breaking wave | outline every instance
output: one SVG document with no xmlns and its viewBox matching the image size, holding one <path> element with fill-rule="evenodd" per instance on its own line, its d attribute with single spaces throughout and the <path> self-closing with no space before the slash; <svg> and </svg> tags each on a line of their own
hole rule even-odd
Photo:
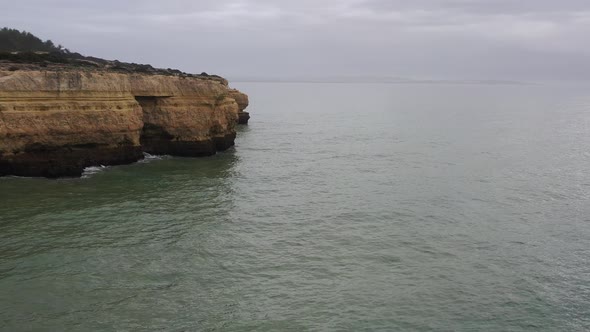
<svg viewBox="0 0 590 332">
<path fill-rule="evenodd" d="M 137 162 L 140 163 L 149 163 L 153 161 L 161 160 L 170 158 L 170 156 L 168 155 L 154 155 L 145 152 L 143 153 L 144 157 L 145 158 Z"/>
<path fill-rule="evenodd" d="M 104 170 L 110 167 L 108 166 L 100 165 L 98 166 L 92 166 L 84 168 L 83 175 L 82 173 L 82 178 L 87 178 Z"/>
</svg>

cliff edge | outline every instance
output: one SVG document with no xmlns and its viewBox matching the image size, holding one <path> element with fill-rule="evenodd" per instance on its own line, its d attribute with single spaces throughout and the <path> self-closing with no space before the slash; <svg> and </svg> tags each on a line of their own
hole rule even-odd
<svg viewBox="0 0 590 332">
<path fill-rule="evenodd" d="M 245 109 L 248 105 L 248 97 L 239 91 L 229 88 L 226 80 L 217 76 L 201 75 L 189 75 L 166 72 L 139 72 L 127 69 L 103 68 L 90 64 L 84 67 L 61 64 L 38 64 L 5 62 L 0 63 L 0 175 L 57 177 L 66 176 L 80 176 L 85 167 L 96 165 L 113 165 L 131 163 L 143 158 L 143 152 L 183 156 L 207 156 L 234 146 L 237 122 L 247 122 Z"/>
</svg>

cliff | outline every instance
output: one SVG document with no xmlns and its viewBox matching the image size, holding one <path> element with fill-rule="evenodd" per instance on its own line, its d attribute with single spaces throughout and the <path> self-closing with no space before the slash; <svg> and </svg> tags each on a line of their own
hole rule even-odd
<svg viewBox="0 0 590 332">
<path fill-rule="evenodd" d="M 247 96 L 236 90 L 229 88 L 226 80 L 215 76 L 201 75 L 167 75 L 163 73 L 140 73 L 127 70 L 105 70 L 53 65 L 29 66 L 22 65 L 11 66 L 4 64 L 0 69 L 0 176 L 7 175 L 56 177 L 65 176 L 79 176 L 85 167 L 96 165 L 115 165 L 135 162 L 143 157 L 143 152 L 184 156 L 206 156 L 228 148 L 233 145 L 236 134 L 236 125 L 240 119 L 244 123 L 244 110 L 248 104 Z"/>
</svg>

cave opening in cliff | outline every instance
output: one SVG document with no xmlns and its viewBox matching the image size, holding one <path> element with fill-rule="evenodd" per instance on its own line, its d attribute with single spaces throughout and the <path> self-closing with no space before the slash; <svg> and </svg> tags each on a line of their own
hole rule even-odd
<svg viewBox="0 0 590 332">
<path fill-rule="evenodd" d="M 156 119 L 160 118 L 160 114 L 159 103 L 162 99 L 169 98 L 168 96 L 135 96 L 136 101 L 138 102 L 142 110 L 142 114 L 143 126 L 140 138 L 142 148 L 144 152 L 159 154 L 164 153 L 166 142 L 169 142 L 173 137 L 160 125 L 156 125 Z"/>
<path fill-rule="evenodd" d="M 157 103 L 159 97 L 153 96 L 135 96 L 136 101 L 139 103 L 144 113 L 147 111 L 151 111 L 155 110 Z"/>
</svg>

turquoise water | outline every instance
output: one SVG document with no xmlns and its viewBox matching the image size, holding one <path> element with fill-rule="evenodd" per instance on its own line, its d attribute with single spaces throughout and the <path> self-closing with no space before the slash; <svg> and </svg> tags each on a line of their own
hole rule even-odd
<svg viewBox="0 0 590 332">
<path fill-rule="evenodd" d="M 0 178 L 0 329 L 4 331 L 253 331 L 585 331 L 590 329 L 590 91 L 576 86 L 532 85 L 448 85 L 300 84 L 243 83 L 234 85 L 251 96 L 252 124 L 240 129 L 235 150 L 202 159 L 152 157 L 138 164 L 89 170 L 82 179 L 51 180 L 14 178 Z"/>
</svg>

